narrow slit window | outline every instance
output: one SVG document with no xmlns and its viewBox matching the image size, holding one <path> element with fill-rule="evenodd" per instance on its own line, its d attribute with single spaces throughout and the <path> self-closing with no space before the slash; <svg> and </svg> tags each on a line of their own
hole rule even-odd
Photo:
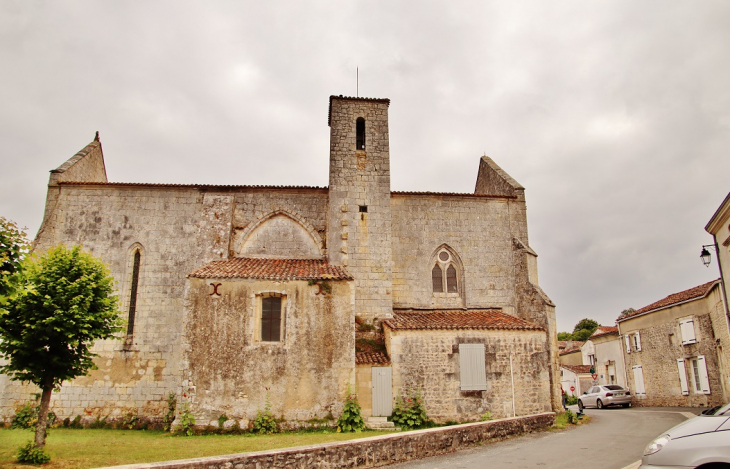
<svg viewBox="0 0 730 469">
<path fill-rule="evenodd" d="M 356 146 L 357 150 L 365 150 L 365 119 L 361 117 L 356 120 Z"/>
<path fill-rule="evenodd" d="M 281 297 L 266 297 L 262 299 L 261 337 L 261 340 L 267 342 L 277 342 L 281 341 Z"/>
<path fill-rule="evenodd" d="M 432 272 L 433 292 L 438 293 L 443 292 L 443 273 L 441 267 L 437 264 L 432 268 Z"/>
<path fill-rule="evenodd" d="M 134 331 L 134 324 L 136 312 L 137 295 L 139 278 L 139 274 L 141 255 L 139 250 L 136 250 L 134 256 L 132 278 L 130 292 L 130 296 L 128 316 L 127 335 L 131 337 Z"/>
<path fill-rule="evenodd" d="M 448 266 L 447 273 L 447 292 L 458 292 L 457 277 L 456 269 L 453 264 Z"/>
</svg>

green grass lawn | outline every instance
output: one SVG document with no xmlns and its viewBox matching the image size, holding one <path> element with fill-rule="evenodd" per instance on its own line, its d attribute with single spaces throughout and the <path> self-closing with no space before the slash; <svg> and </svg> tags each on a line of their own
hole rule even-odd
<svg viewBox="0 0 730 469">
<path fill-rule="evenodd" d="M 86 468 L 229 454 L 325 443 L 368 437 L 391 433 L 370 431 L 358 433 L 311 432 L 293 433 L 284 433 L 270 436 L 264 435 L 209 435 L 188 437 L 174 436 L 160 431 L 72 429 L 51 429 L 47 440 L 46 449 L 53 459 L 43 468 Z M 0 468 L 22 468 L 27 469 L 32 466 L 22 465 L 15 462 L 17 448 L 34 438 L 31 430 L 20 430 L 0 429 Z"/>
</svg>

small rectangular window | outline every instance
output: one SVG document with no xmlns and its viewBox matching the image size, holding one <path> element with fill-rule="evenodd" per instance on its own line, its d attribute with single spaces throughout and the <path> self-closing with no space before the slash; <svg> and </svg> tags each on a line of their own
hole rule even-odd
<svg viewBox="0 0 730 469">
<path fill-rule="evenodd" d="M 261 340 L 265 342 L 277 342 L 281 341 L 281 322 L 282 315 L 281 306 L 282 304 L 281 297 L 263 297 L 262 302 L 261 331 Z"/>
<path fill-rule="evenodd" d="M 367 205 L 360 205 L 359 208 L 359 212 L 362 213 L 366 213 L 368 212 L 368 208 Z"/>
</svg>

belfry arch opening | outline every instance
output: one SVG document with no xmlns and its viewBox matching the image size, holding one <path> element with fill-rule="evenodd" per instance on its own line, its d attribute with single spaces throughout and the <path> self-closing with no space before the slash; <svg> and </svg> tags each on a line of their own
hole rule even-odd
<svg viewBox="0 0 730 469">
<path fill-rule="evenodd" d="M 365 141 L 365 122 L 364 118 L 360 117 L 356 119 L 356 150 L 364 150 L 366 142 Z"/>
</svg>

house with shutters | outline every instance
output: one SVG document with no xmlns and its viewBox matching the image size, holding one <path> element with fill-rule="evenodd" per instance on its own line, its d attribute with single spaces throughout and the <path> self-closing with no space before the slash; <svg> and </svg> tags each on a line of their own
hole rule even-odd
<svg viewBox="0 0 730 469">
<path fill-rule="evenodd" d="M 718 405 L 728 401 L 730 389 L 725 374 L 727 359 L 718 345 L 730 339 L 730 331 L 725 316 L 720 281 L 716 280 L 684 291 L 673 294 L 617 319 L 618 331 L 623 348 L 627 385 L 635 394 L 634 405 L 647 406 L 669 406 L 702 407 Z"/>
<path fill-rule="evenodd" d="M 624 358 L 623 354 L 617 326 L 599 326 L 596 330 L 581 347 L 581 353 L 584 364 L 592 366 L 597 376 L 596 380 L 598 385 L 617 384 L 626 387 Z"/>
<path fill-rule="evenodd" d="M 221 415 L 244 427 L 266 406 L 290 426 L 338 416 L 349 393 L 356 391 L 366 417 L 387 417 L 397 396 L 421 393 L 429 416 L 437 420 L 475 420 L 488 411 L 495 417 L 540 413 L 561 408 L 554 304 L 538 285 L 537 254 L 529 245 L 524 188 L 487 156 L 479 158 L 474 190 L 458 193 L 392 191 L 390 183 L 389 100 L 338 96 L 329 98 L 329 187 L 136 183 L 108 181 L 100 137 L 50 173 L 44 219 L 33 245 L 38 254 L 58 244 L 79 245 L 107 263 L 118 287 L 121 312 L 128 325 L 119 339 L 95 343 L 97 369 L 64 385 L 52 398 L 52 408 L 58 417 L 117 420 L 130 413 L 154 422 L 162 419 L 170 392 L 189 408 L 199 424 L 215 423 Z M 7 419 L 38 390 L 0 375 L 0 419 Z M 245 172 L 254 174 L 267 166 L 261 161 Z"/>
</svg>

